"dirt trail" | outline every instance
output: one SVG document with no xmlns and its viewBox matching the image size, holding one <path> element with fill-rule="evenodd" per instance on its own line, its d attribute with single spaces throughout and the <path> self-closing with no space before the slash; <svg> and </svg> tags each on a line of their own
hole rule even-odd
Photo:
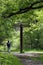
<svg viewBox="0 0 43 65">
<path fill-rule="evenodd" d="M 30 59 L 26 59 L 22 58 L 23 59 L 20 58 L 21 63 L 23 63 L 23 65 L 43 65 L 43 62 L 39 61 L 34 61 Z"/>
<path fill-rule="evenodd" d="M 42 53 L 22 53 L 23 54 L 18 53 L 14 53 L 15 56 L 19 57 L 21 63 L 23 63 L 23 65 L 43 65 L 43 62 L 38 60 L 39 61 L 35 61 L 34 59 L 34 61 L 28 57 L 38 57 L 40 56 L 38 55 Z"/>
</svg>

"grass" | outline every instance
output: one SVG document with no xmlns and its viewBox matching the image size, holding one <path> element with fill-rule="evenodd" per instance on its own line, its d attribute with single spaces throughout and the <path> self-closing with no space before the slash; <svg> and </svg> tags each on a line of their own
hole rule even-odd
<svg viewBox="0 0 43 65">
<path fill-rule="evenodd" d="M 43 52 L 43 50 L 37 49 L 27 49 L 29 50 L 23 50 L 26 52 L 30 52 L 28 51 L 35 52 Z"/>
<path fill-rule="evenodd" d="M 23 65 L 19 62 L 21 61 L 16 57 L 11 54 L 7 53 L 6 54 L 4 53 L 0 53 L 0 65 Z"/>
</svg>

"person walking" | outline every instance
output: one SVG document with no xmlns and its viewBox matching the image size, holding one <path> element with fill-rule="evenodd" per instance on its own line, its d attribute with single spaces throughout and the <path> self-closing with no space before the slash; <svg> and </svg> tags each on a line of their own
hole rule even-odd
<svg viewBox="0 0 43 65">
<path fill-rule="evenodd" d="M 11 44 L 8 40 L 7 44 L 7 48 L 8 52 L 10 52 Z"/>
</svg>

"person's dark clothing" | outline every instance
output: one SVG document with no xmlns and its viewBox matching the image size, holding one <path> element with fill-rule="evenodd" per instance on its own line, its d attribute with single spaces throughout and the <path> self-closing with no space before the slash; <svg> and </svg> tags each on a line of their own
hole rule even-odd
<svg viewBox="0 0 43 65">
<path fill-rule="evenodd" d="M 11 43 L 8 41 L 7 44 L 8 52 L 10 52 Z"/>
<path fill-rule="evenodd" d="M 7 47 L 10 48 L 11 44 L 10 46 L 10 41 L 8 44 L 7 42 Z"/>
</svg>

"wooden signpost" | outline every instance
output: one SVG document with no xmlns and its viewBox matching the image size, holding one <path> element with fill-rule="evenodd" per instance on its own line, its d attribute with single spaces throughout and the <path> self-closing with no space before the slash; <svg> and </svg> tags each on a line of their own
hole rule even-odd
<svg viewBox="0 0 43 65">
<path fill-rule="evenodd" d="M 16 27 L 19 28 L 20 28 L 20 53 L 23 53 L 23 27 L 31 27 L 27 24 L 22 23 L 18 24 L 14 24 L 15 29 Z"/>
</svg>

